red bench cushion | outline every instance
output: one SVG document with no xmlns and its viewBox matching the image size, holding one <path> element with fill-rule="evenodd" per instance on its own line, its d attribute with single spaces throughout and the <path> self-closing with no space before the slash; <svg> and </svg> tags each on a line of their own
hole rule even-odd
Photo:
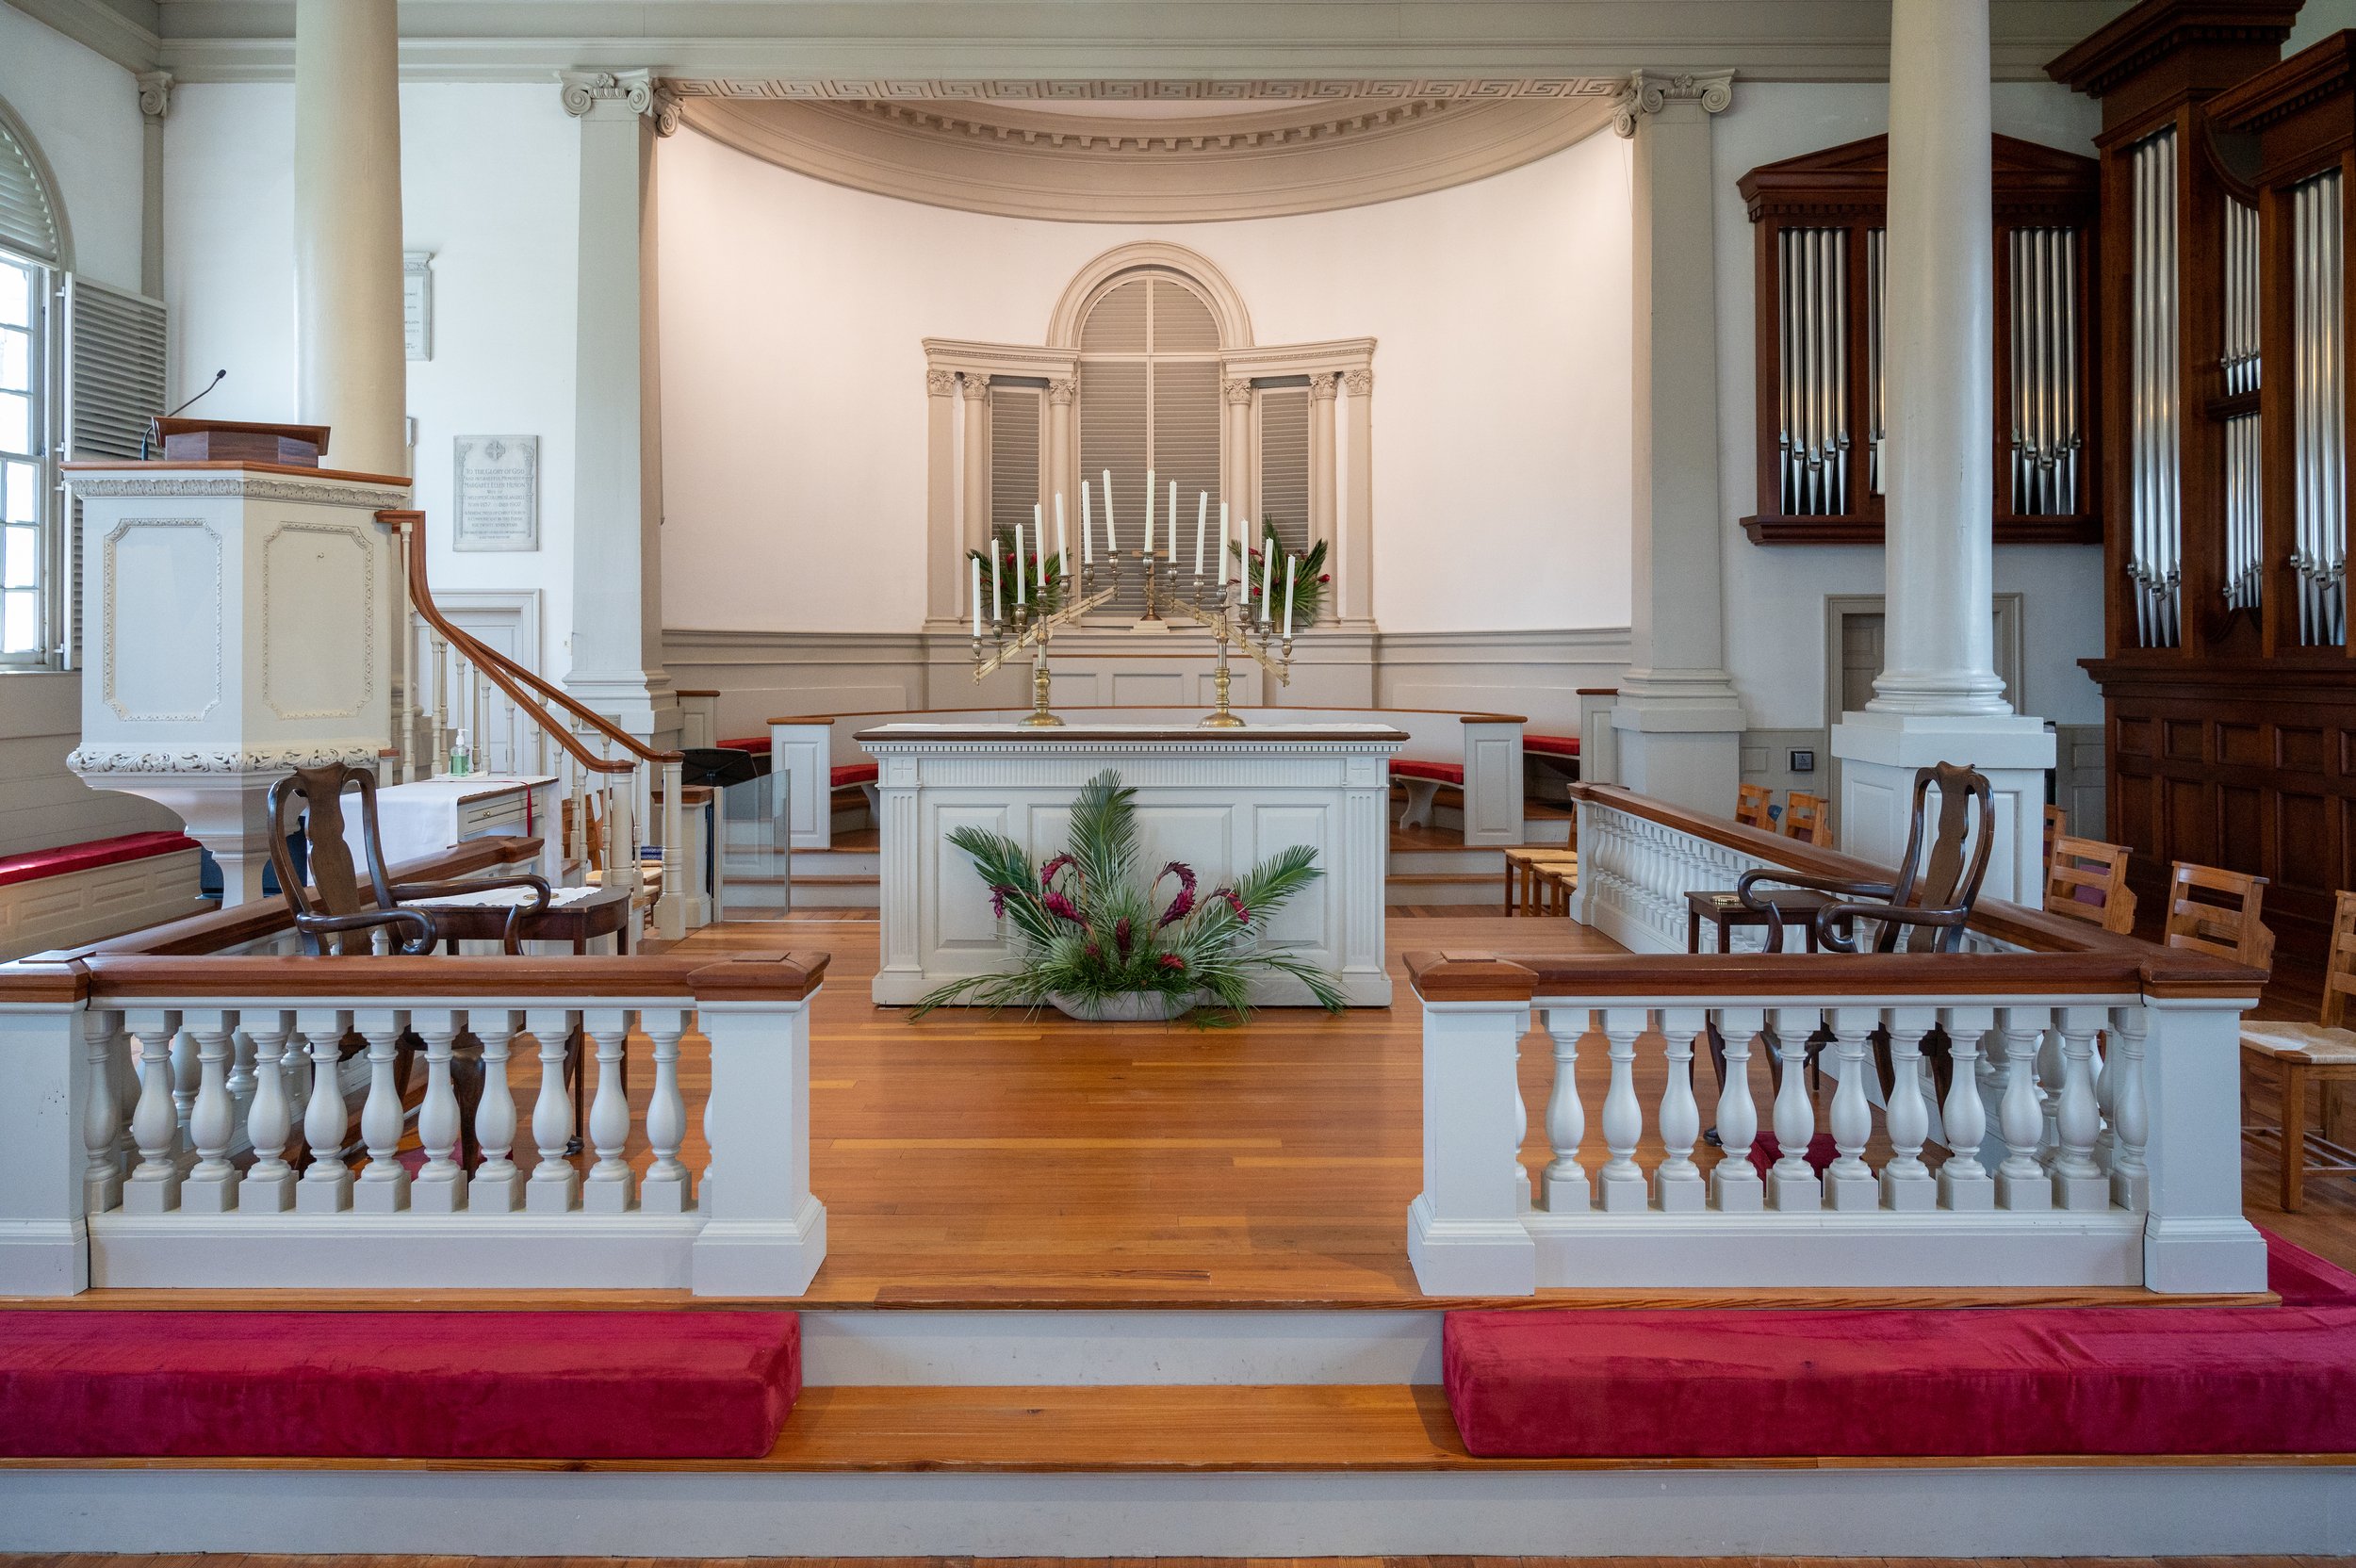
<svg viewBox="0 0 2356 1568">
<path fill-rule="evenodd" d="M 830 771 L 830 788 L 837 789 L 875 782 L 879 779 L 879 765 L 874 762 L 835 766 Z"/>
<path fill-rule="evenodd" d="M 770 752 L 771 747 L 770 737 L 764 734 L 760 736 L 727 739 L 717 743 L 718 748 L 743 750 L 764 756 Z"/>
<path fill-rule="evenodd" d="M 0 858 L 0 886 L 32 881 L 107 865 L 152 858 L 199 847 L 196 841 L 178 831 L 162 830 L 131 834 Z"/>
<path fill-rule="evenodd" d="M 1432 780 L 1461 786 L 1464 782 L 1464 771 L 1462 765 L 1406 759 L 1392 759 L 1389 763 L 1389 771 L 1393 776 Z"/>
<path fill-rule="evenodd" d="M 11 1456 L 272 1456 L 394 1458 L 757 1458 L 771 1448 L 800 1388 L 798 1315 L 791 1313 L 515 1312 L 368 1313 L 71 1311 L 0 1312 L 0 1453 Z"/>
<path fill-rule="evenodd" d="M 2348 1452 L 2356 1445 L 2356 1309 L 2346 1274 L 2312 1258 L 2285 1272 L 2291 1250 L 2270 1242 L 2272 1282 L 2308 1304 L 2250 1309 L 2159 1308 L 1916 1311 L 1512 1311 L 1448 1314 L 1444 1331 L 1444 1382 L 1467 1449 L 1481 1457 L 1574 1458 Z"/>
<path fill-rule="evenodd" d="M 1579 737 L 1524 734 L 1523 743 L 1524 754 L 1577 758 L 1580 755 L 1580 743 Z"/>
</svg>

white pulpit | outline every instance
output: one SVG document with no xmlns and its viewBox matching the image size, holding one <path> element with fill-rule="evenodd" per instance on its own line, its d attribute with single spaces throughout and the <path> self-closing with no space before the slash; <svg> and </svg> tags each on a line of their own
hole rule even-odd
<svg viewBox="0 0 2356 1568">
<path fill-rule="evenodd" d="M 960 826 L 998 832 L 1024 846 L 1036 864 L 1064 847 L 1072 801 L 1085 782 L 1109 767 L 1136 791 L 1145 873 L 1173 859 L 1190 864 L 1208 890 L 1293 844 L 1313 845 L 1324 875 L 1272 919 L 1268 937 L 1332 972 L 1352 1005 L 1388 1006 L 1393 990 L 1384 965 L 1384 890 L 1388 825 L 1388 760 L 1408 739 L 1398 728 L 1361 725 L 1267 725 L 1229 730 L 1110 725 L 1036 729 L 1014 725 L 892 724 L 860 732 L 858 743 L 878 760 L 881 812 L 881 964 L 872 990 L 876 1004 L 908 1004 L 947 981 L 1009 967 L 1009 939 L 968 856 L 947 840 Z M 1277 1005 L 1309 1003 L 1298 982 L 1276 978 L 1253 1001 Z"/>
</svg>

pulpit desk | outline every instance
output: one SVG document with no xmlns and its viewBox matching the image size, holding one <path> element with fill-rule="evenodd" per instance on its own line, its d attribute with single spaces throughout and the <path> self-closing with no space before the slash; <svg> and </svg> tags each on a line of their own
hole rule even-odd
<svg viewBox="0 0 2356 1568">
<path fill-rule="evenodd" d="M 1174 859 L 1190 865 L 1205 889 L 1219 886 L 1296 843 L 1315 846 L 1323 876 L 1271 920 L 1267 937 L 1331 972 L 1352 1005 L 1388 1006 L 1393 993 L 1384 962 L 1384 888 L 1388 842 L 1388 760 L 1409 738 L 1396 727 L 1360 724 L 1256 725 L 1231 729 L 1131 725 L 1072 725 L 1058 727 L 908 723 L 865 729 L 856 739 L 879 764 L 881 965 L 871 993 L 878 1005 L 908 1005 L 947 981 L 1009 967 L 1009 939 L 969 857 L 947 839 L 958 827 L 978 827 L 1014 839 L 1038 863 L 1064 848 L 1072 800 L 1089 778 L 1109 768 L 1137 790 L 1143 875 Z M 1258 1004 L 1308 1004 L 1307 989 L 1289 977 L 1275 977 L 1254 992 Z"/>
</svg>

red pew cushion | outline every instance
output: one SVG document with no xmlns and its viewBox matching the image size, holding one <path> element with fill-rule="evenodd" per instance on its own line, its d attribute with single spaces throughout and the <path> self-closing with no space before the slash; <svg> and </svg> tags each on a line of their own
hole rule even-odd
<svg viewBox="0 0 2356 1568">
<path fill-rule="evenodd" d="M 2356 1450 L 2356 1277 L 2269 1236 L 2269 1282 L 2286 1301 L 2281 1308 L 2157 1308 L 1914 1311 L 1521 1311 L 1449 1313 L 1444 1330 L 1444 1383 L 1468 1451 L 1483 1457 L 1750 1457 L 2345 1452 Z"/>
<path fill-rule="evenodd" d="M 879 779 L 879 764 L 873 762 L 835 766 L 830 771 L 830 788 L 838 789 L 875 782 Z"/>
<path fill-rule="evenodd" d="M 716 743 L 720 748 L 748 751 L 760 755 L 767 755 L 771 748 L 770 737 L 765 735 L 727 739 Z"/>
<path fill-rule="evenodd" d="M 1464 769 L 1458 764 L 1394 758 L 1388 764 L 1392 776 L 1432 780 L 1461 786 L 1464 782 Z"/>
<path fill-rule="evenodd" d="M 1580 743 L 1579 737 L 1524 734 L 1523 748 L 1526 755 L 1544 755 L 1577 759 L 1580 754 Z"/>
<path fill-rule="evenodd" d="M 0 1454 L 14 1456 L 227 1456 L 479 1458 L 753 1458 L 769 1451 L 800 1390 L 798 1315 L 791 1313 L 514 1312 L 420 1313 L 56 1311 L 0 1312 Z"/>
<path fill-rule="evenodd" d="M 130 834 L 0 858 L 0 886 L 32 881 L 107 865 L 141 859 L 199 847 L 196 841 L 178 831 L 163 830 Z"/>
</svg>

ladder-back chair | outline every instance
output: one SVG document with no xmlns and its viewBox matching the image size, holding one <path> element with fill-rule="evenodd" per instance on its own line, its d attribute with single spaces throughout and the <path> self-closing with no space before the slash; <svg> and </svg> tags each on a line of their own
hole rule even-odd
<svg viewBox="0 0 2356 1568">
<path fill-rule="evenodd" d="M 1794 789 L 1789 793 L 1782 826 L 1783 836 L 1821 847 L 1828 847 L 1834 842 L 1828 798 Z"/>
<path fill-rule="evenodd" d="M 2356 1153 L 2335 1140 L 2330 1101 L 2340 1085 L 2356 1084 L 2356 1032 L 2346 1027 L 2348 998 L 2356 994 L 2356 892 L 2338 892 L 2317 1022 L 2312 1024 L 2294 1021 L 2246 1021 L 2240 1039 L 2244 1068 L 2272 1066 L 2279 1085 L 2280 1114 L 2277 1124 L 2245 1123 L 2245 1135 L 2260 1142 L 2280 1140 L 2280 1205 L 2285 1213 L 2301 1209 L 2305 1176 L 2356 1173 Z M 2323 1086 L 2328 1107 L 2321 1134 L 2307 1129 L 2307 1089 L 2311 1082 Z"/>
<path fill-rule="evenodd" d="M 2269 972 L 2276 938 L 2260 919 L 2266 877 L 2179 861 L 2173 864 L 2165 940 L 2167 946 L 2197 951 Z"/>
<path fill-rule="evenodd" d="M 1764 786 L 1743 783 L 1738 785 L 1738 802 L 1734 820 L 1740 825 L 1772 831 L 1771 806 L 1773 792 Z"/>
<path fill-rule="evenodd" d="M 2049 912 L 2095 925 L 2117 935 L 2133 933 L 2138 899 L 2125 882 L 2130 854 L 2127 847 L 2064 835 L 2053 839 L 2049 858 L 2045 906 Z"/>
</svg>

